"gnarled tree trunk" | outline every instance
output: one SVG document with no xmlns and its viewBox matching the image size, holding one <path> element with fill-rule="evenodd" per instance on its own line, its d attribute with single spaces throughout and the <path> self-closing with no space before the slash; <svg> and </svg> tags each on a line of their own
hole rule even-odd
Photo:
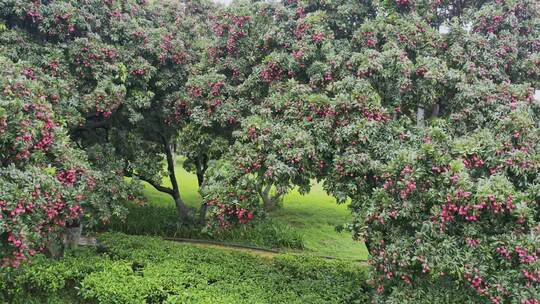
<svg viewBox="0 0 540 304">
<path fill-rule="evenodd" d="M 265 210 L 269 211 L 274 209 L 277 208 L 277 204 L 281 196 L 280 192 L 272 196 L 270 193 L 273 184 L 268 184 L 265 186 L 263 188 L 261 184 L 261 188 L 259 192 L 259 193 L 263 201 L 263 206 Z"/>
<path fill-rule="evenodd" d="M 181 198 L 178 183 L 175 172 L 175 164 L 173 154 L 170 145 L 166 139 L 162 135 L 162 139 L 167 161 L 167 167 L 169 176 L 172 186 L 172 191 L 171 195 L 174 199 L 177 211 L 180 218 L 183 222 L 189 220 L 191 216 L 189 210 Z"/>
</svg>

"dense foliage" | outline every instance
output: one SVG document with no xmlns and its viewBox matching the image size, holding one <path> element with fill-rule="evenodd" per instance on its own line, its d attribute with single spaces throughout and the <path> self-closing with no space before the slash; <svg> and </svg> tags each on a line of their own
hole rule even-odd
<svg viewBox="0 0 540 304">
<path fill-rule="evenodd" d="M 401 120 L 372 128 L 365 139 L 366 144 L 354 153 L 350 146 L 344 149 L 345 173 L 335 172 L 328 186 L 353 199 L 351 206 L 358 216 L 354 227 L 358 237 L 366 240 L 371 256 L 373 285 L 376 289 L 375 301 L 395 303 L 450 302 L 535 303 L 539 297 L 538 274 L 538 207 L 536 168 L 539 154 L 536 146 L 538 107 L 532 100 L 532 93 L 538 84 L 538 11 L 527 7 L 539 7 L 537 2 L 503 1 L 475 6 L 450 20 L 449 34 L 435 32 L 430 25 L 419 20 L 414 8 L 395 20 L 396 29 L 380 18 L 365 24 L 377 41 L 372 49 L 364 51 L 372 56 L 360 75 L 369 80 L 381 98 L 384 113 Z M 385 67 L 392 60 L 379 56 L 396 52 L 396 47 L 401 50 L 395 66 Z M 425 121 L 428 117 L 446 119 L 443 123 Z M 411 23 L 415 19 L 411 34 L 404 36 Z M 390 39 L 398 28 L 397 40 Z M 387 73 L 397 68 L 402 73 Z M 468 32 L 462 24 L 466 24 L 472 28 Z M 426 130 L 422 125 L 434 125 Z M 486 19 L 499 21 L 486 23 Z M 440 54 L 437 46 L 443 46 Z"/>
<path fill-rule="evenodd" d="M 77 149 L 69 139 L 64 126 L 65 122 L 62 116 L 55 113 L 47 99 L 55 95 L 63 83 L 36 71 L 24 63 L 15 63 L 4 57 L 0 57 L 2 68 L 0 82 L 2 90 L 0 97 L 0 161 L 2 165 L 0 169 L 0 226 L 2 266 L 16 266 L 27 257 L 43 249 L 45 243 L 54 241 L 62 226 L 79 225 L 82 220 L 90 227 L 98 221 L 108 221 L 113 214 L 118 215 L 122 214 L 122 208 L 114 204 L 115 200 L 127 199 L 126 187 L 117 189 L 121 191 L 114 196 L 100 189 L 112 186 L 108 183 L 112 177 L 96 171 L 88 164 L 83 151 Z"/>
<path fill-rule="evenodd" d="M 528 113 L 516 110 L 491 129 L 480 130 L 462 137 L 456 137 L 443 125 L 434 126 L 404 141 L 400 147 L 396 147 L 392 160 L 380 167 L 376 174 L 377 185 L 359 208 L 364 214 L 366 231 L 364 235 L 371 253 L 372 279 L 377 288 L 378 298 L 391 303 L 430 303 L 436 300 L 457 303 L 469 301 L 501 303 L 532 303 L 540 297 L 538 285 L 539 224 L 538 187 L 538 130 Z"/>
<path fill-rule="evenodd" d="M 358 265 L 290 255 L 279 255 L 270 260 L 248 254 L 209 248 L 200 248 L 149 237 L 137 237 L 120 234 L 102 235 L 103 245 L 107 247 L 101 256 L 90 250 L 76 252 L 62 260 L 52 262 L 40 256 L 36 258 L 33 264 L 6 274 L 0 281 L 0 299 L 12 303 L 41 303 L 45 300 L 61 303 L 257 303 L 364 303 L 367 299 L 363 289 L 364 271 Z"/>
</svg>

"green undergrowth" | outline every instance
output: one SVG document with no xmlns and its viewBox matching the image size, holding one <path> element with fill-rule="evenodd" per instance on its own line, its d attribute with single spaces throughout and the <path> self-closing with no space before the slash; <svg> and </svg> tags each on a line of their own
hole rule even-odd
<svg viewBox="0 0 540 304">
<path fill-rule="evenodd" d="M 174 202 L 169 195 L 158 191 L 149 184 L 144 183 L 144 192 L 147 202 L 142 205 L 131 203 L 127 205 L 128 211 L 128 217 L 123 221 L 113 220 L 105 229 L 135 235 L 147 235 L 211 240 L 237 244 L 242 244 L 275 249 L 304 249 L 303 235 L 290 226 L 271 218 L 259 219 L 253 224 L 221 231 L 208 231 L 199 225 L 181 223 L 178 218 Z M 202 199 L 198 191 L 198 183 L 195 175 L 185 171 L 182 167 L 182 159 L 178 157 L 176 174 L 180 184 L 181 194 L 184 201 L 192 210 L 194 214 L 198 213 Z M 170 181 L 166 178 L 162 184 L 170 187 Z"/>
<path fill-rule="evenodd" d="M 26 265 L 20 269 L 0 271 L 0 302 L 15 303 L 213 303 L 368 303 L 368 298 L 365 289 L 365 268 L 355 263 L 325 260 L 311 257 L 280 254 L 270 259 L 241 252 L 212 248 L 205 248 L 162 240 L 156 237 L 135 236 L 113 233 L 99 236 L 104 246 L 97 249 L 84 248 L 69 252 L 67 256 L 57 261 L 39 255 L 31 265 Z"/>
<path fill-rule="evenodd" d="M 113 220 L 108 227 L 111 231 L 117 231 L 134 235 L 147 235 L 220 241 L 225 243 L 242 244 L 275 249 L 304 249 L 304 244 L 303 235 L 297 232 L 294 228 L 279 221 L 269 218 L 255 222 L 253 225 L 247 225 L 220 231 L 208 231 L 198 225 L 188 225 L 180 223 L 177 217 L 175 208 L 164 204 L 151 202 L 145 205 L 139 206 L 132 204 L 128 206 L 129 214 L 128 218 L 124 221 Z"/>
</svg>

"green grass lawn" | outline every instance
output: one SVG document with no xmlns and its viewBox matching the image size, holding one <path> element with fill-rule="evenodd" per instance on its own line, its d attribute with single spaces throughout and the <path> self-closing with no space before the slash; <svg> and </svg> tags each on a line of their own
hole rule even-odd
<svg viewBox="0 0 540 304">
<path fill-rule="evenodd" d="M 353 240 L 350 233 L 347 231 L 340 233 L 335 230 L 336 226 L 349 222 L 352 217 L 350 211 L 345 204 L 338 205 L 333 197 L 328 196 L 320 184 L 314 184 L 309 194 L 305 195 L 301 195 L 296 191 L 292 191 L 284 197 L 283 203 L 283 207 L 275 211 L 271 215 L 275 219 L 291 226 L 303 235 L 306 249 L 319 255 L 332 256 L 347 259 L 367 259 L 368 253 L 364 244 Z"/>
<path fill-rule="evenodd" d="M 343 259 L 367 259 L 367 251 L 364 244 L 353 240 L 348 232 L 339 233 L 335 230 L 336 226 L 346 223 L 351 219 L 351 215 L 346 205 L 337 205 L 335 199 L 327 195 L 320 184 L 314 184 L 310 193 L 306 195 L 300 195 L 297 191 L 293 191 L 285 196 L 281 208 L 271 213 L 270 217 L 277 222 L 290 226 L 295 231 L 301 235 L 305 246 L 305 251 L 320 256 L 331 256 Z M 179 160 L 176 173 L 179 181 L 182 197 L 188 206 L 195 208 L 200 207 L 201 198 L 199 194 L 196 176 L 184 170 L 181 165 L 181 160 Z M 144 192 L 150 206 L 163 207 L 168 216 L 163 216 L 163 221 L 171 221 L 176 216 L 173 201 L 169 195 L 159 192 L 146 183 Z M 171 185 L 167 179 L 164 184 Z"/>
</svg>

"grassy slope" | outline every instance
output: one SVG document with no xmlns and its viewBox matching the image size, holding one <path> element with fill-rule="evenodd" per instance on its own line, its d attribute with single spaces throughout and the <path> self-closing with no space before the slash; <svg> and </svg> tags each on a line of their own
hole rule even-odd
<svg viewBox="0 0 540 304">
<path fill-rule="evenodd" d="M 339 233 L 335 231 L 335 226 L 345 223 L 350 220 L 351 215 L 346 205 L 337 205 L 334 199 L 326 194 L 320 185 L 316 184 L 308 195 L 303 196 L 294 191 L 285 196 L 283 203 L 283 207 L 272 214 L 272 218 L 291 226 L 304 236 L 306 250 L 318 255 L 332 256 L 345 259 L 367 259 L 367 250 L 363 244 L 352 240 L 349 232 Z M 186 203 L 191 207 L 196 208 L 200 205 L 201 198 L 198 192 L 196 176 L 183 170 L 179 161 L 176 173 L 180 184 L 181 194 Z M 173 202 L 169 195 L 156 191 L 151 185 L 146 185 L 145 194 L 152 205 L 168 204 L 172 206 Z M 171 184 L 167 180 L 164 184 Z"/>
</svg>

